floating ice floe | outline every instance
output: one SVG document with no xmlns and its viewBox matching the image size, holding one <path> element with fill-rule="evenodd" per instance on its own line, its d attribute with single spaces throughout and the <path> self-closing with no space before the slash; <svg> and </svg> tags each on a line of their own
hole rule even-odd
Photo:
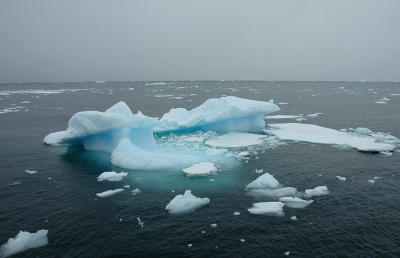
<svg viewBox="0 0 400 258">
<path fill-rule="evenodd" d="M 33 170 L 25 170 L 26 173 L 31 174 L 35 174 L 39 171 Z"/>
<path fill-rule="evenodd" d="M 165 209 L 169 211 L 169 213 L 173 214 L 177 214 L 188 213 L 193 211 L 209 203 L 211 199 L 207 198 L 202 198 L 196 197 L 192 194 L 190 190 L 186 190 L 184 194 L 175 196 L 167 205 Z"/>
<path fill-rule="evenodd" d="M 112 195 L 114 195 L 123 191 L 125 190 L 121 188 L 113 190 L 109 190 L 99 193 L 96 194 L 97 197 L 102 198 L 108 197 Z"/>
<path fill-rule="evenodd" d="M 380 104 L 387 104 L 388 101 L 389 103 L 390 99 L 386 97 L 382 97 L 382 98 L 376 101 L 375 103 Z"/>
<path fill-rule="evenodd" d="M 278 199 L 280 200 L 279 201 L 284 203 L 285 205 L 286 206 L 290 208 L 304 208 L 308 206 L 315 201 L 311 200 L 304 200 L 300 198 L 296 197 L 282 197 Z"/>
<path fill-rule="evenodd" d="M 311 198 L 315 196 L 318 196 L 325 195 L 329 194 L 329 190 L 328 190 L 327 186 L 319 186 L 312 189 L 306 189 L 304 195 L 305 198 Z"/>
<path fill-rule="evenodd" d="M 311 113 L 313 114 L 309 114 L 306 116 L 313 118 L 319 117 L 317 116 L 324 114 L 322 113 Z"/>
<path fill-rule="evenodd" d="M 280 202 L 259 202 L 257 203 L 253 203 L 253 207 L 248 209 L 249 213 L 255 215 L 263 215 L 280 216 L 284 216 L 284 210 L 283 212 L 284 203 Z"/>
<path fill-rule="evenodd" d="M 141 190 L 138 188 L 135 189 L 131 191 L 132 195 L 136 196 L 137 194 L 141 193 Z"/>
<path fill-rule="evenodd" d="M 302 116 L 298 115 L 273 115 L 271 116 L 265 116 L 265 119 L 291 119 L 302 118 Z"/>
<path fill-rule="evenodd" d="M 47 235 L 49 231 L 43 229 L 36 232 L 37 233 L 32 233 L 24 231 L 20 231 L 15 238 L 9 238 L 7 242 L 0 247 L 0 257 L 5 257 L 10 256 L 17 253 L 25 251 L 32 248 L 36 248 L 44 246 L 48 244 L 48 239 Z"/>
<path fill-rule="evenodd" d="M 236 216 L 240 215 L 240 212 L 237 212 L 237 211 L 232 214 Z"/>
<path fill-rule="evenodd" d="M 218 172 L 217 171 L 218 169 L 216 168 L 214 163 L 208 162 L 200 162 L 202 163 L 195 164 L 188 168 L 183 169 L 183 171 L 187 176 L 191 177 L 206 176 L 212 173 Z"/>
<path fill-rule="evenodd" d="M 268 173 L 265 173 L 257 178 L 257 179 L 253 181 L 246 186 L 246 189 L 270 189 L 279 188 L 280 186 L 279 182 L 274 177 L 274 176 Z"/>
<path fill-rule="evenodd" d="M 280 139 L 299 142 L 305 142 L 323 144 L 347 146 L 354 148 L 360 151 L 368 152 L 372 152 L 393 151 L 395 147 L 394 145 L 385 143 L 378 142 L 375 137 L 358 135 L 340 131 L 311 124 L 291 123 L 282 123 L 280 124 L 269 124 L 270 128 L 265 130 L 266 133 L 274 135 Z"/>
<path fill-rule="evenodd" d="M 98 176 L 97 181 L 120 181 L 125 177 L 129 174 L 128 173 L 122 172 L 118 173 L 113 171 L 109 172 L 104 172 Z"/>
<path fill-rule="evenodd" d="M 282 187 L 284 188 L 270 189 L 254 189 L 247 193 L 249 195 L 258 198 L 262 198 L 264 197 L 278 199 L 281 197 L 290 196 L 295 196 L 297 192 L 297 189 L 293 187 Z"/>
<path fill-rule="evenodd" d="M 337 179 L 341 181 L 347 181 L 347 178 L 342 176 L 336 176 Z"/>
</svg>

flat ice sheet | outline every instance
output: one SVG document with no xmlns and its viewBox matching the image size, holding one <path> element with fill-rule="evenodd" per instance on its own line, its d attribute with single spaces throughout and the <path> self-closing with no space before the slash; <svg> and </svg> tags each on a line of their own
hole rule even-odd
<svg viewBox="0 0 400 258">
<path fill-rule="evenodd" d="M 376 142 L 374 137 L 356 135 L 343 132 L 332 129 L 311 124 L 293 123 L 280 123 L 278 124 L 269 124 L 270 129 L 265 129 L 266 133 L 274 135 L 283 140 L 287 140 L 301 142 L 347 146 L 354 148 L 360 151 L 371 152 L 393 151 L 395 147 L 394 145 Z"/>
</svg>

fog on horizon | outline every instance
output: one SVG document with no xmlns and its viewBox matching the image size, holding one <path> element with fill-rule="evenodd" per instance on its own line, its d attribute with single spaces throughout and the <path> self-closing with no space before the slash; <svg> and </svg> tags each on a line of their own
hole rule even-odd
<svg viewBox="0 0 400 258">
<path fill-rule="evenodd" d="M 293 0 L 267 1 L 206 0 L 202 1 L 184 0 L 139 0 L 135 1 L 75 0 L 68 1 L 42 0 L 33 1 L 23 0 L 0 0 L 0 82 L 97 81 L 162 80 L 349 80 L 400 81 L 400 0 L 378 0 L 328 1 L 313 0 L 297 1 Z"/>
</svg>

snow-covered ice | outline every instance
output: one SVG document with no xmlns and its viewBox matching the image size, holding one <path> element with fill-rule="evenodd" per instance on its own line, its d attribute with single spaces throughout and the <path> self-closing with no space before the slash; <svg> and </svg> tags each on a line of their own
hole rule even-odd
<svg viewBox="0 0 400 258">
<path fill-rule="evenodd" d="M 304 195 L 305 198 L 312 198 L 314 196 L 318 196 L 325 195 L 329 194 L 329 190 L 328 190 L 327 186 L 318 186 L 313 189 L 306 189 Z"/>
<path fill-rule="evenodd" d="M 118 189 L 110 190 L 109 190 L 99 193 L 96 194 L 97 197 L 102 198 L 108 197 L 112 195 L 114 195 L 123 191 L 125 190 L 121 188 Z"/>
<path fill-rule="evenodd" d="M 278 199 L 280 200 L 279 201 L 284 203 L 285 205 L 286 206 L 290 208 L 304 208 L 308 206 L 309 205 L 315 201 L 311 200 L 304 200 L 300 198 L 296 197 L 282 197 Z"/>
<path fill-rule="evenodd" d="M 178 214 L 191 212 L 209 203 L 211 199 L 207 198 L 200 198 L 193 195 L 190 190 L 186 190 L 184 194 L 175 196 L 167 205 L 165 209 L 169 211 L 169 213 L 174 214 Z"/>
<path fill-rule="evenodd" d="M 284 208 L 284 203 L 280 202 L 260 202 L 256 203 L 253 203 L 253 207 L 248 209 L 249 213 L 256 215 L 267 215 L 278 216 L 282 216 L 284 215 L 283 206 Z"/>
<path fill-rule="evenodd" d="M 377 142 L 374 137 L 356 135 L 332 129 L 311 124 L 291 123 L 282 123 L 280 124 L 269 124 L 270 128 L 265 130 L 266 133 L 274 135 L 283 140 L 287 140 L 299 142 L 305 142 L 323 144 L 347 146 L 354 148 L 360 151 L 369 152 L 394 151 L 395 145 Z"/>
<path fill-rule="evenodd" d="M 268 173 L 265 173 L 250 183 L 246 186 L 246 189 L 272 189 L 280 187 L 279 181 L 275 179 L 274 176 Z"/>
<path fill-rule="evenodd" d="M 218 172 L 216 171 L 218 170 L 216 167 L 214 163 L 208 162 L 200 162 L 202 163 L 195 164 L 188 168 L 183 169 L 183 171 L 187 176 L 191 177 L 206 176 L 212 173 Z"/>
<path fill-rule="evenodd" d="M 0 257 L 5 257 L 10 256 L 17 253 L 25 251 L 32 248 L 36 248 L 44 246 L 48 244 L 48 230 L 41 229 L 35 233 L 31 233 L 26 231 L 20 231 L 15 238 L 9 238 L 7 242 L 0 247 Z"/>
<path fill-rule="evenodd" d="M 118 173 L 113 171 L 109 172 L 104 172 L 98 176 L 97 181 L 120 181 L 125 177 L 129 174 L 128 173 L 122 172 Z"/>
</svg>

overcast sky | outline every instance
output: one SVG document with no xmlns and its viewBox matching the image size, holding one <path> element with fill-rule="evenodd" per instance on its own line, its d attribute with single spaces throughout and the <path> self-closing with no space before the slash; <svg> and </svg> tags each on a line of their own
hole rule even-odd
<svg viewBox="0 0 400 258">
<path fill-rule="evenodd" d="M 356 80 L 369 79 L 384 81 L 400 80 L 400 0 L 278 0 L 274 1 L 264 0 L 239 1 L 233 0 L 117 0 L 0 0 L 0 82 L 26 81 L 163 80 L 189 80 L 249 79 L 266 80 Z"/>
</svg>

